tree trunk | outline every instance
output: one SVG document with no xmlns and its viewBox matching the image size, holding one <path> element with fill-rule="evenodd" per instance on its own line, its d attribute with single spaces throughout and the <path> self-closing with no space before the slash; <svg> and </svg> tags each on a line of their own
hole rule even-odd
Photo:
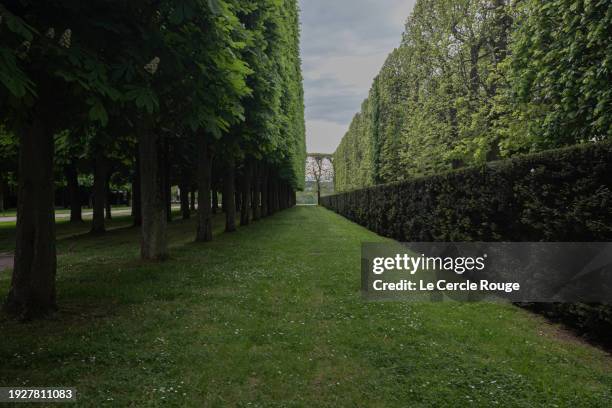
<svg viewBox="0 0 612 408">
<path fill-rule="evenodd" d="M 185 166 L 181 166 L 181 179 L 179 187 L 181 215 L 184 220 L 190 219 L 191 215 L 190 202 L 190 196 L 191 176 L 190 170 Z"/>
<path fill-rule="evenodd" d="M 70 209 L 70 223 L 80 223 L 83 221 L 82 216 L 82 210 L 80 192 L 78 181 L 78 175 L 76 166 L 74 163 L 70 163 L 65 167 L 64 171 L 67 182 L 68 189 L 69 193 Z"/>
<path fill-rule="evenodd" d="M 212 241 L 213 237 L 212 232 L 211 192 L 212 162 L 212 151 L 204 134 L 199 134 L 198 137 L 198 192 L 198 224 L 196 238 L 196 242 L 207 242 Z"/>
<path fill-rule="evenodd" d="M 163 147 L 163 162 L 164 164 L 162 170 L 163 174 L 164 196 L 166 207 L 167 222 L 172 222 L 172 188 L 171 169 L 170 146 L 168 140 L 164 138 Z"/>
<path fill-rule="evenodd" d="M 1 174 L 0 175 L 0 212 L 2 212 L 5 210 L 4 203 L 4 180 Z"/>
<path fill-rule="evenodd" d="M 148 132 L 144 132 L 140 136 L 139 150 L 140 156 L 141 183 L 142 217 L 141 256 L 144 260 L 164 260 L 168 256 L 167 245 L 167 210 L 164 191 L 163 168 L 163 139 L 155 132 L 148 128 Z"/>
<path fill-rule="evenodd" d="M 111 210 L 112 204 L 112 198 L 110 186 L 110 181 L 111 175 L 109 171 L 105 185 L 105 195 L 106 217 L 107 221 L 112 219 L 112 214 Z"/>
<path fill-rule="evenodd" d="M 107 199 L 106 195 L 107 169 L 106 158 L 102 155 L 98 153 L 94 161 L 94 173 L 93 196 L 93 218 L 90 232 L 93 234 L 105 233 L 105 222 L 104 218 L 105 206 Z"/>
<path fill-rule="evenodd" d="M 226 213 L 227 203 L 225 192 L 226 191 L 222 191 L 221 202 L 222 212 L 225 213 Z M 224 185 L 222 185 L 222 190 L 224 190 Z"/>
<path fill-rule="evenodd" d="M 31 126 L 21 136 L 19 152 L 19 183 L 16 237 L 16 247 L 11 285 L 4 309 L 10 314 L 26 319 L 41 316 L 56 310 L 55 276 L 56 272 L 56 250 L 54 208 L 54 188 L 53 165 L 54 148 L 53 133 L 50 129 L 45 129 L 41 120 L 42 112 L 35 112 Z"/>
<path fill-rule="evenodd" d="M 274 214 L 280 210 L 279 191 L 279 182 L 276 176 L 275 176 L 272 181 L 272 210 Z"/>
<path fill-rule="evenodd" d="M 235 220 L 236 216 L 235 187 L 235 166 L 234 159 L 230 158 L 227 163 L 223 180 L 224 188 L 223 195 L 225 202 L 226 223 L 225 230 L 227 232 L 232 232 L 236 231 L 236 224 Z"/>
<path fill-rule="evenodd" d="M 132 183 L 132 208 L 133 226 L 142 226 L 142 206 L 141 187 L 140 164 L 139 154 L 137 151 L 136 156 L 134 174 L 134 179 Z"/>
<path fill-rule="evenodd" d="M 218 193 L 217 191 L 213 189 L 212 192 L 212 214 L 216 214 L 218 211 L 218 207 L 219 203 L 218 198 Z"/>
<path fill-rule="evenodd" d="M 317 180 L 317 205 L 321 206 L 321 189 L 320 180 Z"/>
<path fill-rule="evenodd" d="M 196 211 L 196 189 L 192 188 L 191 190 L 190 197 L 190 207 L 191 211 Z"/>
<path fill-rule="evenodd" d="M 258 221 L 261 217 L 260 197 L 261 193 L 261 166 L 260 162 L 256 161 L 253 164 L 252 195 L 252 213 L 253 221 Z"/>
<path fill-rule="evenodd" d="M 245 161 L 244 169 L 241 186 L 242 199 L 241 202 L 241 226 L 246 226 L 250 224 L 251 198 L 251 177 L 252 167 L 251 162 L 248 157 Z"/>
<path fill-rule="evenodd" d="M 262 176 L 260 181 L 261 185 L 261 216 L 266 218 L 269 214 L 269 208 L 268 206 L 269 202 L 269 198 L 268 191 L 269 193 L 268 184 L 268 170 L 265 164 L 262 167 Z"/>
<path fill-rule="evenodd" d="M 286 192 L 287 190 L 285 182 L 281 182 L 279 186 L 279 207 L 282 211 L 283 210 L 287 208 L 287 197 Z"/>
<path fill-rule="evenodd" d="M 267 190 L 267 204 L 268 210 L 267 215 L 269 216 L 273 214 L 274 213 L 273 198 L 273 174 L 269 174 L 267 182 L 267 186 L 265 187 Z"/>
<path fill-rule="evenodd" d="M 188 183 L 183 182 L 179 187 L 180 191 L 180 198 L 181 214 L 184 221 L 190 219 L 191 212 L 189 202 L 189 190 Z"/>
<path fill-rule="evenodd" d="M 240 187 L 239 191 L 236 191 L 236 187 L 235 190 L 234 194 L 235 196 L 234 202 L 235 200 L 235 210 L 238 212 L 242 211 L 241 210 L 242 198 L 242 194 L 241 189 Z"/>
</svg>

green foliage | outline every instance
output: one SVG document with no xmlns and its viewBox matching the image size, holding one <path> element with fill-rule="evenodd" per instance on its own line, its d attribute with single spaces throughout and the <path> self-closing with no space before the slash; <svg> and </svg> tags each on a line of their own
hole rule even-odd
<svg viewBox="0 0 612 408">
<path fill-rule="evenodd" d="M 240 2 L 244 5 L 242 18 L 250 34 L 242 56 L 254 73 L 247 78 L 247 83 L 252 92 L 244 101 L 245 113 L 245 121 L 235 129 L 242 136 L 241 147 L 243 154 L 259 159 L 263 158 L 266 163 L 277 169 L 280 176 L 296 189 L 302 189 L 305 177 L 304 163 L 306 158 L 304 112 L 302 77 L 299 50 L 299 18 L 296 0 L 269 0 L 263 1 Z"/>
<path fill-rule="evenodd" d="M 8 131 L 5 127 L 0 124 L 0 177 L 2 177 L 2 173 L 14 171 L 16 166 L 17 156 L 17 140 L 14 134 Z"/>
<path fill-rule="evenodd" d="M 299 51 L 299 20 L 296 0 L 204 0 L 112 2 L 111 8 L 106 1 L 89 2 L 10 3 L 10 9 L 0 4 L 0 91 L 2 115 L 18 136 L 28 125 L 27 118 L 35 108 L 53 113 L 53 134 L 68 128 L 72 144 L 82 142 L 76 134 L 86 135 L 91 128 L 103 140 L 88 145 L 107 151 L 105 156 L 112 156 L 116 146 L 132 143 L 136 134 L 162 130 L 168 136 L 190 138 L 200 133 L 218 145 L 217 151 L 263 159 L 296 188 L 303 182 L 305 143 L 303 96 Z M 58 153 L 74 151 L 60 146 Z M 70 158 L 62 156 L 62 163 L 68 163 Z M 55 138 L 59 143 L 67 138 Z"/>
<path fill-rule="evenodd" d="M 610 116 L 612 98 L 610 68 L 611 47 L 609 37 L 612 19 L 608 1 L 524 1 L 418 0 L 407 23 L 401 46 L 391 53 L 373 84 L 368 97 L 336 152 L 337 187 L 340 191 L 387 182 L 400 181 L 528 152 L 608 139 L 612 131 Z"/>
<path fill-rule="evenodd" d="M 612 135 L 612 52 L 610 33 L 612 29 L 612 8 L 609 1 L 563 0 L 546 1 L 528 0 L 520 4 L 513 44 L 513 56 L 510 66 L 510 76 L 517 115 L 528 123 L 524 131 L 528 133 L 534 145 L 540 148 L 599 140 L 609 139 Z"/>
<path fill-rule="evenodd" d="M 435 175 L 348 192 L 322 198 L 323 205 L 360 224 L 384 236 L 407 242 L 446 242 L 450 241 L 501 242 L 507 241 L 524 242 L 606 242 L 612 240 L 612 146 L 608 142 L 548 151 Z M 596 329 L 609 334 L 612 327 L 611 311 L 609 305 L 603 313 L 599 308 L 574 308 L 566 305 L 553 308 L 559 313 L 570 316 L 571 323 L 589 330 Z M 573 309 L 580 310 L 582 314 L 574 314 Z"/>
<path fill-rule="evenodd" d="M 383 235 L 409 242 L 450 241 L 577 241 L 606 241 L 612 238 L 610 222 L 612 216 L 612 148 L 609 142 L 543 152 L 444 173 L 345 193 L 325 198 L 325 204 L 351 219 Z"/>
<path fill-rule="evenodd" d="M 23 56 L 23 52 L 25 51 L 24 44 L 29 44 L 33 39 L 35 30 L 18 17 L 11 13 L 0 3 L 0 35 L 8 39 L 0 43 L 0 82 L 8 92 L 8 96 L 19 98 L 25 97 L 27 94 L 34 95 L 34 84 L 27 76 L 19 66 L 18 62 L 19 56 Z M 0 95 L 4 96 L 1 92 Z"/>
</svg>

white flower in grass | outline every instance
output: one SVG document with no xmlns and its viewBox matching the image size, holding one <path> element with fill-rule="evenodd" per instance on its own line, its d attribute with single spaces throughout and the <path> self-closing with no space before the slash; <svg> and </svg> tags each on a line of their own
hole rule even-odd
<svg viewBox="0 0 612 408">
<path fill-rule="evenodd" d="M 154 57 L 149 63 L 144 66 L 145 72 L 146 70 L 149 74 L 153 75 L 157 72 L 160 61 L 160 57 Z"/>
<path fill-rule="evenodd" d="M 533 167 L 530 172 L 532 173 L 530 174 L 534 174 L 536 171 Z"/>
<path fill-rule="evenodd" d="M 70 48 L 71 44 L 71 33 L 72 35 L 71 29 L 66 29 L 61 36 L 59 41 L 59 45 L 65 48 Z"/>
<path fill-rule="evenodd" d="M 51 27 L 47 30 L 46 37 L 48 37 L 50 39 L 54 39 L 55 37 L 55 29 L 52 27 Z"/>
</svg>

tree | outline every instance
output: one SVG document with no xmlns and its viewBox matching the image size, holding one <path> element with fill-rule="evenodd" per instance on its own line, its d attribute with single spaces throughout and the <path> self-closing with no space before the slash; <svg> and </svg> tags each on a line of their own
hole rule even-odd
<svg viewBox="0 0 612 408">
<path fill-rule="evenodd" d="M 171 186 L 178 181 L 182 191 L 193 190 L 196 180 L 199 203 L 197 241 L 212 240 L 211 189 L 224 179 L 228 230 L 234 229 L 234 195 L 236 171 L 242 176 L 246 220 L 250 218 L 248 202 L 259 203 L 268 191 L 274 192 L 274 208 L 288 207 L 293 190 L 302 186 L 304 142 L 303 94 L 299 55 L 299 26 L 296 0 L 205 0 L 108 2 L 95 0 L 88 2 L 4 2 L 0 7 L 0 108 L 5 134 L 16 135 L 19 142 L 19 199 L 16 254 L 11 289 L 5 307 L 12 314 L 26 318 L 47 314 L 55 309 L 54 166 L 64 174 L 71 198 L 71 219 L 80 221 L 79 174 L 94 179 L 94 215 L 91 232 L 104 232 L 104 209 L 109 216 L 109 185 L 131 182 L 134 223 L 142 227 L 141 256 L 147 260 L 163 260 L 168 256 L 167 229 Z M 170 146 L 192 146 L 194 151 L 181 151 Z M 255 197 L 261 188 L 261 200 Z"/>
<path fill-rule="evenodd" d="M 1 124 L 0 127 L 0 212 L 4 211 L 5 193 L 5 187 L 10 179 L 14 179 L 14 169 L 16 168 L 17 154 L 17 145 L 18 143 L 16 137 L 5 129 Z"/>
<path fill-rule="evenodd" d="M 609 68 L 612 56 L 609 39 L 612 28 L 609 2 L 576 0 L 568 1 L 557 0 L 544 2 L 528 0 L 518 4 L 517 21 L 511 44 L 512 58 L 509 64 L 508 80 L 511 87 L 511 96 L 508 100 L 513 116 L 504 122 L 507 138 L 518 130 L 524 133 L 524 137 L 516 141 L 508 140 L 505 145 L 514 150 L 534 150 L 609 139 L 612 135 L 612 94 L 610 90 L 612 74 Z"/>
<path fill-rule="evenodd" d="M 10 2 L 9 7 L 0 5 L 0 13 L 3 23 L 0 27 L 2 64 L 0 64 L 0 99 L 3 111 L 9 110 L 9 126 L 19 138 L 19 185 L 17 235 L 14 267 L 9 295 L 4 306 L 9 313 L 26 318 L 47 314 L 55 309 L 55 282 L 56 260 L 54 216 L 54 181 L 53 177 L 54 135 L 66 126 L 69 117 L 83 114 L 69 103 L 72 97 L 80 97 L 84 92 L 111 97 L 116 96 L 107 79 L 105 66 L 95 56 L 98 41 L 105 33 L 104 28 L 94 32 L 85 28 L 92 26 L 91 13 L 82 14 L 78 4 L 66 3 L 32 3 Z M 84 34 L 77 38 L 72 37 L 73 30 Z"/>
<path fill-rule="evenodd" d="M 321 193 L 321 181 L 333 181 L 334 176 L 333 173 L 332 155 L 312 153 L 308 155 L 306 163 L 306 177 L 311 180 L 315 181 L 317 196 L 317 204 L 320 205 Z"/>
</svg>

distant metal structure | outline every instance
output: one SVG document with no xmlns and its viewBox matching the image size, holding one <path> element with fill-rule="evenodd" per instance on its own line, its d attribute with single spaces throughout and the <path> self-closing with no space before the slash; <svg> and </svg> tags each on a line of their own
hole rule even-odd
<svg viewBox="0 0 612 408">
<path fill-rule="evenodd" d="M 317 193 L 317 203 L 320 204 L 321 190 L 321 181 L 330 181 L 335 186 L 335 175 L 333 161 L 333 154 L 323 153 L 308 153 L 306 160 L 306 176 L 316 183 Z"/>
</svg>

